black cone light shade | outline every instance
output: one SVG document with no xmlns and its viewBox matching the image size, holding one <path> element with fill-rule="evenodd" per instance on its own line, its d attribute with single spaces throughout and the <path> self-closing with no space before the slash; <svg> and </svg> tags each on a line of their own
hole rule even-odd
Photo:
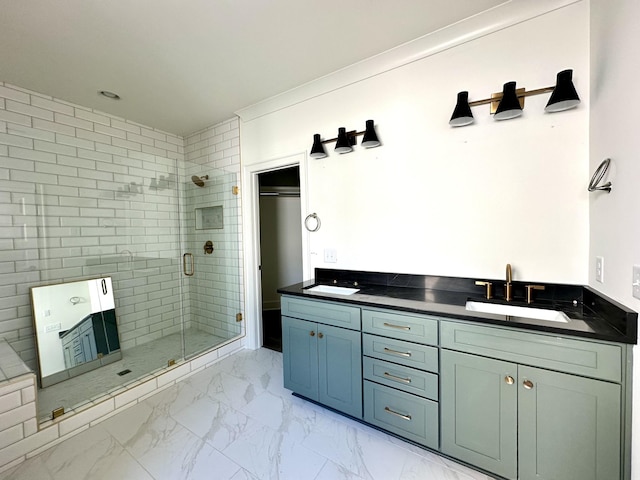
<svg viewBox="0 0 640 480">
<path fill-rule="evenodd" d="M 310 154 L 310 157 L 318 159 L 326 157 L 327 155 L 324 149 L 323 143 L 322 143 L 320 134 L 314 134 L 314 139 Z"/>
<path fill-rule="evenodd" d="M 499 104 L 494 117 L 497 120 L 505 120 L 514 118 L 522 115 L 522 109 L 516 93 L 516 82 L 506 82 L 503 87 L 503 96 Z"/>
<path fill-rule="evenodd" d="M 361 145 L 368 148 L 376 147 L 380 145 L 380 142 L 375 131 L 374 124 L 374 120 L 367 120 L 364 134 L 363 139 Z"/>
<path fill-rule="evenodd" d="M 545 111 L 550 113 L 564 111 L 575 107 L 581 102 L 572 81 L 572 70 L 568 69 L 558 73 L 556 85 L 546 106 Z"/>
<path fill-rule="evenodd" d="M 342 154 L 351 152 L 353 150 L 352 146 L 348 136 L 346 132 L 346 128 L 340 127 L 338 133 L 338 135 L 335 148 L 335 152 Z"/>
<path fill-rule="evenodd" d="M 473 113 L 472 115 L 471 109 L 468 102 L 468 91 L 463 91 L 458 93 L 457 102 L 450 120 L 449 124 L 454 127 L 465 126 L 470 124 L 474 122 Z"/>
</svg>

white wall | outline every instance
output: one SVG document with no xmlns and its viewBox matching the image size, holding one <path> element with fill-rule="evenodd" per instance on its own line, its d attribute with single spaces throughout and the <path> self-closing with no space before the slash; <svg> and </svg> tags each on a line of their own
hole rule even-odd
<svg viewBox="0 0 640 480">
<path fill-rule="evenodd" d="M 374 119 L 383 146 L 369 151 L 358 146 L 352 154 L 339 156 L 327 145 L 330 157 L 320 160 L 307 159 L 308 213 L 317 212 L 323 223 L 319 232 L 310 235 L 312 266 L 424 274 L 502 278 L 506 262 L 513 263 L 516 280 L 574 283 L 587 283 L 588 197 L 585 186 L 588 180 L 588 5 L 582 1 L 405 65 L 243 122 L 241 143 L 244 166 L 309 150 L 314 132 L 326 138 L 335 137 L 338 127 L 362 130 L 366 119 Z M 573 67 L 576 86 L 584 101 L 577 110 L 551 115 L 542 112 L 549 95 L 527 98 L 523 118 L 495 123 L 486 106 L 474 107 L 475 125 L 454 130 L 447 125 L 459 90 L 469 90 L 471 100 L 485 98 L 511 80 L 529 89 L 553 85 L 557 71 Z M 324 248 L 336 248 L 339 257 L 336 264 L 323 263 Z"/>
<path fill-rule="evenodd" d="M 591 87 L 590 150 L 590 167 L 593 172 L 603 158 L 609 157 L 613 160 L 608 178 L 614 185 L 611 194 L 599 193 L 590 195 L 590 216 L 589 285 L 636 311 L 640 311 L 640 301 L 632 296 L 632 266 L 640 264 L 640 197 L 639 193 L 640 165 L 640 138 L 638 134 L 637 113 L 640 109 L 640 101 L 634 87 L 640 75 L 640 62 L 637 50 L 640 40 L 638 21 L 640 17 L 640 3 L 636 0 L 621 0 L 614 2 L 603 0 L 591 0 Z M 636 440 L 633 445 L 632 472 L 640 471 L 640 352 L 637 345 L 634 350 L 633 438 Z M 604 256 L 604 283 L 595 282 L 595 256 Z"/>
</svg>

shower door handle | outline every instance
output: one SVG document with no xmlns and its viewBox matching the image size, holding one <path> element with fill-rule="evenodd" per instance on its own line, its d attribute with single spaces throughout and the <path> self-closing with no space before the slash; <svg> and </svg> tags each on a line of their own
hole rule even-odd
<svg viewBox="0 0 640 480">
<path fill-rule="evenodd" d="M 185 276 L 193 276 L 194 274 L 195 269 L 194 260 L 193 254 L 189 253 L 185 253 L 184 255 L 183 253 L 183 272 Z M 190 257 L 190 270 L 188 273 L 187 268 L 187 257 Z"/>
</svg>

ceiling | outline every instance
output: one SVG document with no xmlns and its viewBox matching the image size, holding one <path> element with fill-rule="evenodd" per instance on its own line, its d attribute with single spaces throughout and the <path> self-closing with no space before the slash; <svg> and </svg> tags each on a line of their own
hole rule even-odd
<svg viewBox="0 0 640 480">
<path fill-rule="evenodd" d="M 189 134 L 232 117 L 236 111 L 503 3 L 507 0 L 170 0 L 66 0 L 58 2 L 47 0 L 0 0 L 0 80 L 179 135 Z M 109 100 L 97 94 L 98 90 L 109 90 L 121 96 L 121 101 Z"/>
</svg>

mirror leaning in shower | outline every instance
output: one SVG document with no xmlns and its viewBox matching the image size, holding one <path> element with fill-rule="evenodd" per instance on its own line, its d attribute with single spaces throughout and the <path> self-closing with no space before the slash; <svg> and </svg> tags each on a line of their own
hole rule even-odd
<svg viewBox="0 0 640 480">
<path fill-rule="evenodd" d="M 36 339 L 40 384 L 43 388 L 122 359 L 118 334 L 111 277 L 103 277 L 95 279 L 31 288 L 34 325 Z"/>
</svg>

